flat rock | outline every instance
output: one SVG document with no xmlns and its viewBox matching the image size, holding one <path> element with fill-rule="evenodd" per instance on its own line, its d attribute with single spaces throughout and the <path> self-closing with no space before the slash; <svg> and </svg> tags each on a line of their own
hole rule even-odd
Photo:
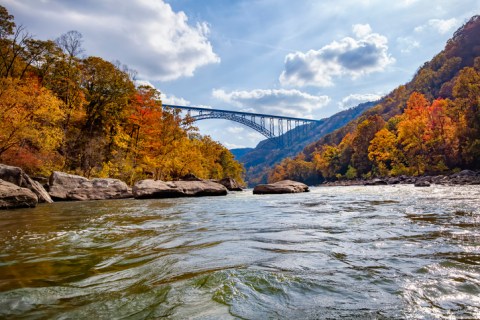
<svg viewBox="0 0 480 320">
<path fill-rule="evenodd" d="M 117 199 L 132 198 L 132 193 L 131 188 L 129 188 L 127 184 L 122 181 L 117 179 L 107 178 L 97 178 L 90 180 L 81 182 L 78 187 L 68 192 L 67 197 L 68 200 L 84 201 L 85 200 L 98 200 Z"/>
<path fill-rule="evenodd" d="M 186 181 L 174 181 L 166 182 L 159 180 L 146 179 L 137 182 L 133 188 L 133 196 L 137 199 L 160 198 L 190 197 L 209 196 L 219 196 L 226 195 L 228 192 L 226 188 L 222 185 L 212 181 L 204 180 L 196 181 L 198 180 Z"/>
<path fill-rule="evenodd" d="M 0 209 L 28 208 L 31 208 L 36 206 L 38 202 L 38 196 L 29 189 L 20 187 L 15 184 L 0 179 Z"/>
<path fill-rule="evenodd" d="M 14 184 L 18 186 L 23 188 L 27 188 L 36 194 L 39 202 L 53 203 L 53 201 L 49 194 L 39 182 L 35 181 L 28 176 L 21 168 L 17 167 L 0 164 L 0 179 Z"/>
<path fill-rule="evenodd" d="M 76 201 L 93 200 L 120 199 L 132 197 L 131 189 L 122 180 L 107 178 L 97 178 L 90 180 L 81 176 L 56 171 L 50 176 L 49 185 L 49 193 L 53 199 L 61 201 L 67 201 L 72 200 Z"/>
<path fill-rule="evenodd" d="M 261 184 L 256 186 L 253 191 L 253 194 L 276 194 L 293 193 L 308 192 L 309 190 L 308 186 L 302 183 L 290 180 L 279 181 L 274 183 L 268 184 Z"/>
<path fill-rule="evenodd" d="M 62 172 L 54 171 L 51 175 L 49 179 L 49 193 L 52 199 L 61 201 L 64 200 L 69 200 L 68 194 L 74 190 L 82 185 L 82 183 L 88 183 L 89 179 L 81 176 L 69 174 Z"/>
</svg>

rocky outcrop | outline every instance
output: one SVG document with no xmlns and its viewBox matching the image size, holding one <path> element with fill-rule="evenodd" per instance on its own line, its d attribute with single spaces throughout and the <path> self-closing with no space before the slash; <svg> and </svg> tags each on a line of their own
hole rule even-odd
<svg viewBox="0 0 480 320">
<path fill-rule="evenodd" d="M 308 186 L 302 183 L 290 180 L 281 181 L 269 184 L 264 184 L 258 185 L 253 189 L 253 194 L 276 194 L 293 193 L 308 192 L 309 190 Z"/>
<path fill-rule="evenodd" d="M 429 181 L 425 180 L 419 180 L 415 182 L 414 186 L 417 187 L 430 187 L 430 185 L 431 185 Z"/>
<path fill-rule="evenodd" d="M 87 183 L 90 181 L 86 178 L 81 176 L 69 174 L 62 172 L 54 171 L 51 175 L 49 181 L 49 193 L 52 198 L 57 201 L 69 200 L 68 193 L 80 187 L 82 183 Z"/>
<path fill-rule="evenodd" d="M 457 173 L 446 175 L 422 176 L 416 176 L 418 177 L 402 175 L 395 177 L 389 177 L 381 179 L 380 178 L 376 178 L 368 180 L 359 179 L 353 180 L 341 180 L 330 182 L 325 182 L 323 186 L 343 186 L 366 185 L 383 185 L 410 184 L 426 186 L 427 182 L 430 185 L 434 184 L 441 185 L 480 185 L 480 172 L 476 172 L 471 170 L 464 170 Z"/>
<path fill-rule="evenodd" d="M 220 180 L 217 182 L 221 184 L 224 186 L 230 191 L 240 191 L 244 190 L 242 188 L 235 179 L 229 178 L 225 178 Z"/>
<path fill-rule="evenodd" d="M 82 201 L 87 200 L 97 200 L 118 199 L 131 198 L 132 194 L 131 189 L 123 182 L 117 179 L 106 178 L 100 179 L 101 178 L 96 178 L 91 180 L 82 182 L 80 184 L 78 187 L 68 192 L 67 196 L 68 200 Z"/>
<path fill-rule="evenodd" d="M 21 168 L 17 167 L 0 164 L 0 179 L 15 184 L 15 185 L 23 188 L 27 188 L 36 194 L 38 202 L 42 202 L 51 203 L 53 202 L 49 194 L 39 182 L 35 181 L 28 176 Z"/>
<path fill-rule="evenodd" d="M 0 209 L 28 208 L 37 206 L 38 201 L 37 195 L 30 190 L 26 188 L 19 187 L 18 185 L 0 179 Z"/>
<path fill-rule="evenodd" d="M 103 179 L 97 178 L 90 180 L 84 177 L 60 172 L 53 172 L 49 181 L 49 192 L 52 198 L 59 201 L 65 201 L 72 200 L 76 201 L 89 200 L 119 199 L 132 197 L 131 189 L 123 182 L 117 179 L 105 178 Z"/>
<path fill-rule="evenodd" d="M 133 186 L 133 196 L 138 199 L 159 198 L 191 197 L 208 196 L 220 196 L 225 195 L 228 193 L 226 188 L 222 185 L 213 181 L 203 180 L 197 181 L 199 180 L 185 181 L 186 180 L 165 182 L 160 180 L 154 180 L 148 179 L 139 181 Z"/>
<path fill-rule="evenodd" d="M 384 179 L 380 179 L 376 178 L 378 179 L 369 180 L 365 181 L 364 185 L 368 186 L 381 185 L 386 185 L 388 184 L 387 181 L 383 180 Z"/>
</svg>

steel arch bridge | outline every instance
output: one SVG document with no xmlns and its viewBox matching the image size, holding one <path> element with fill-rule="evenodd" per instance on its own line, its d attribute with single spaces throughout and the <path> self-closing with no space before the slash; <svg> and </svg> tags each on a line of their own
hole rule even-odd
<svg viewBox="0 0 480 320">
<path fill-rule="evenodd" d="M 263 135 L 267 138 L 274 141 L 280 145 L 289 145 L 294 135 L 306 134 L 312 125 L 322 122 L 324 120 L 316 120 L 300 118 L 255 113 L 205 108 L 163 104 L 163 108 L 179 109 L 186 112 L 194 121 L 209 119 L 224 119 L 236 122 L 242 124 L 255 130 Z"/>
</svg>

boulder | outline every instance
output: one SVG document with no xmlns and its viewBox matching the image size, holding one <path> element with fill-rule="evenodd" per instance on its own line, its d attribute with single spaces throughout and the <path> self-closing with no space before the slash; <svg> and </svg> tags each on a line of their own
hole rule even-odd
<svg viewBox="0 0 480 320">
<path fill-rule="evenodd" d="M 227 195 L 228 191 L 226 187 L 218 183 L 212 181 L 204 180 L 199 181 L 175 181 L 174 184 L 177 189 L 181 190 L 181 193 L 187 196 L 197 197 L 200 196 L 220 196 Z"/>
<path fill-rule="evenodd" d="M 376 178 L 376 179 L 365 181 L 364 185 L 368 186 L 379 185 L 385 185 L 389 184 L 385 180 Z"/>
<path fill-rule="evenodd" d="M 228 193 L 226 188 L 222 185 L 213 181 L 201 180 L 183 181 L 185 180 L 166 182 L 159 180 L 146 179 L 137 182 L 133 188 L 133 196 L 137 199 L 160 198 L 190 197 L 209 196 L 218 196 L 225 195 Z"/>
<path fill-rule="evenodd" d="M 82 183 L 88 183 L 89 181 L 87 178 L 79 176 L 56 171 L 54 171 L 51 175 L 49 179 L 49 193 L 52 199 L 62 201 L 69 200 L 68 193 L 72 191 L 81 186 Z"/>
<path fill-rule="evenodd" d="M 431 184 L 430 183 L 428 180 L 419 180 L 413 185 L 416 187 L 430 187 Z"/>
<path fill-rule="evenodd" d="M 81 182 L 78 187 L 68 192 L 67 197 L 68 200 L 84 201 L 85 200 L 98 200 L 117 199 L 132 198 L 132 193 L 131 188 L 128 187 L 126 183 L 117 179 L 107 178 L 102 179 L 98 178 L 90 180 Z"/>
<path fill-rule="evenodd" d="M 0 179 L 14 184 L 18 186 L 23 188 L 27 188 L 36 194 L 39 202 L 53 203 L 53 202 L 49 194 L 39 182 L 35 181 L 28 176 L 21 168 L 17 167 L 0 164 Z"/>
<path fill-rule="evenodd" d="M 399 184 L 403 181 L 398 177 L 392 177 L 388 179 L 387 182 L 387 183 L 391 185 Z"/>
<path fill-rule="evenodd" d="M 276 194 L 293 193 L 308 192 L 309 190 L 308 186 L 302 183 L 290 180 L 281 181 L 269 184 L 261 184 L 256 186 L 253 191 L 253 194 Z"/>
<path fill-rule="evenodd" d="M 202 181 L 202 179 L 198 178 L 198 177 L 191 173 L 189 173 L 187 174 L 180 179 L 182 181 Z"/>
<path fill-rule="evenodd" d="M 105 178 L 101 179 L 97 178 L 90 180 L 84 177 L 55 171 L 52 174 L 49 181 L 49 192 L 52 198 L 61 201 L 75 200 L 73 201 L 94 200 L 119 199 L 132 197 L 131 189 L 123 182 L 117 179 Z"/>
<path fill-rule="evenodd" d="M 459 172 L 458 173 L 453 175 L 454 176 L 466 177 L 466 176 L 470 177 L 474 177 L 478 174 L 474 171 L 470 170 L 463 170 Z"/>
<path fill-rule="evenodd" d="M 230 191 L 241 191 L 243 190 L 241 186 L 239 185 L 237 181 L 231 178 L 224 178 L 220 180 L 217 182 L 221 184 L 224 186 Z"/>
<path fill-rule="evenodd" d="M 28 208 L 37 206 L 38 201 L 38 196 L 29 189 L 20 187 L 15 184 L 0 179 L 0 209 Z"/>
</svg>

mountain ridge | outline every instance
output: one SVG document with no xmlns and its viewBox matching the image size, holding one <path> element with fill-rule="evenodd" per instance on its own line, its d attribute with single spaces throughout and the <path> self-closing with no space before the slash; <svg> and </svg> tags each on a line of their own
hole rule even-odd
<svg viewBox="0 0 480 320">
<path fill-rule="evenodd" d="M 318 124 L 314 124 L 308 135 L 298 137 L 289 145 L 285 147 L 280 147 L 273 141 L 269 139 L 263 140 L 254 148 L 239 158 L 238 159 L 244 166 L 246 170 L 246 181 L 250 186 L 261 183 L 267 182 L 268 170 L 286 158 L 295 155 L 299 152 L 306 146 L 322 136 L 337 129 L 356 117 L 366 110 L 374 106 L 378 102 L 365 102 L 349 109 L 337 113 L 327 118 L 322 119 Z M 299 126 L 296 130 L 302 130 Z M 283 139 L 282 135 L 279 139 Z"/>
</svg>

